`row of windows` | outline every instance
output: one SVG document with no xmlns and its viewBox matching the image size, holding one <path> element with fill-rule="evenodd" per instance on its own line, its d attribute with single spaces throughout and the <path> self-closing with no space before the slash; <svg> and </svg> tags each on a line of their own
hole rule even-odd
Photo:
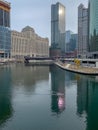
<svg viewBox="0 0 98 130">
<path fill-rule="evenodd" d="M 1 26 L 10 27 L 10 13 L 4 10 L 0 9 L 0 24 Z"/>
<path fill-rule="evenodd" d="M 36 42 L 24 39 L 20 39 L 13 37 L 12 40 L 12 46 L 11 44 L 12 48 L 11 51 L 12 55 L 20 54 L 24 54 L 22 55 L 26 54 L 24 55 L 33 53 L 42 54 L 47 54 L 48 56 L 49 51 L 49 47 L 47 43 L 42 43 L 39 41 L 38 43 Z"/>
<path fill-rule="evenodd" d="M 89 37 L 90 39 L 89 40 L 90 50 L 91 52 L 96 51 L 98 51 L 98 0 L 90 0 L 90 32 Z"/>
<path fill-rule="evenodd" d="M 11 33 L 9 29 L 4 27 L 0 26 L 0 49 L 3 49 L 5 53 L 6 52 L 10 52 L 11 46 Z"/>
</svg>

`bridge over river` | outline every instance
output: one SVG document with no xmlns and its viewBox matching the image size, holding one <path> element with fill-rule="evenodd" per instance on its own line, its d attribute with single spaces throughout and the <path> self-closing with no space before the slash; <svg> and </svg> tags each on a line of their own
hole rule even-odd
<svg viewBox="0 0 98 130">
<path fill-rule="evenodd" d="M 38 65 L 36 64 L 41 65 L 48 65 L 53 64 L 54 60 L 53 58 L 47 57 L 24 57 L 24 62 L 27 64 L 34 64 Z"/>
</svg>

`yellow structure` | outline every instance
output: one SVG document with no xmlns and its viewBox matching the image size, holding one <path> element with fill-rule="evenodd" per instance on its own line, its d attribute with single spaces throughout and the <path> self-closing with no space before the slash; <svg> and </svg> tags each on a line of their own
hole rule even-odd
<svg viewBox="0 0 98 130">
<path fill-rule="evenodd" d="M 74 63 L 78 66 L 80 66 L 80 62 L 81 63 L 79 59 L 74 59 Z"/>
</svg>

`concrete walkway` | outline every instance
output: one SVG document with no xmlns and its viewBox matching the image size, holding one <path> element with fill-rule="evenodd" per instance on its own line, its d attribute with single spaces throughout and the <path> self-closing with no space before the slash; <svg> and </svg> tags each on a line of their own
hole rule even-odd
<svg viewBox="0 0 98 130">
<path fill-rule="evenodd" d="M 59 62 L 55 62 L 56 65 L 65 70 L 71 71 L 77 73 L 88 75 L 98 75 L 98 68 L 86 67 L 82 66 L 78 66 L 65 63 Z"/>
</svg>

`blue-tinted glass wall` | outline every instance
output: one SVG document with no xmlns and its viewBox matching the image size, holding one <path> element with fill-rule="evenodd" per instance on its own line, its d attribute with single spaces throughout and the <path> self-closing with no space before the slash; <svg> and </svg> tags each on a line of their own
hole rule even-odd
<svg viewBox="0 0 98 130">
<path fill-rule="evenodd" d="M 98 55 L 98 0 L 89 0 L 89 48 L 90 52 L 94 55 Z"/>
<path fill-rule="evenodd" d="M 10 56 L 11 44 L 11 37 L 10 22 L 10 3 L 7 2 L 2 0 L 1 2 L 0 0 L 0 57 L 9 57 Z"/>
<path fill-rule="evenodd" d="M 9 28 L 6 28 L 2 26 L 0 26 L 0 57 L 9 57 L 10 56 L 11 44 L 11 32 Z"/>
<path fill-rule="evenodd" d="M 62 4 L 58 2 L 59 3 L 55 3 L 57 4 L 51 6 L 51 44 L 52 48 L 56 48 L 57 50 L 57 48 L 61 49 L 62 52 L 65 52 L 65 8 L 63 4 L 62 6 Z"/>
<path fill-rule="evenodd" d="M 0 9 L 0 26 L 10 27 L 10 13 L 2 9 Z"/>
</svg>

